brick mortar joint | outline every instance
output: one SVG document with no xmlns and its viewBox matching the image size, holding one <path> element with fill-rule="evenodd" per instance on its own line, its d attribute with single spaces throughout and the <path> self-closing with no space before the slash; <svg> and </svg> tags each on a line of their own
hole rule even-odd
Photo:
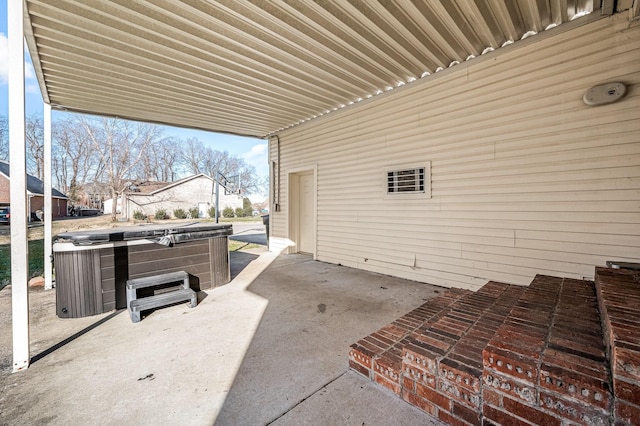
<svg viewBox="0 0 640 426">
<path fill-rule="evenodd" d="M 560 302 L 560 296 L 564 288 L 565 277 L 564 279 L 563 277 L 560 283 L 559 289 L 556 295 L 550 323 L 546 333 L 545 340 L 541 350 L 540 355 L 536 361 L 536 367 L 538 371 L 541 371 L 543 355 L 549 347 L 550 343 L 551 335 L 551 330 L 555 327 L 558 314 L 558 310 Z M 541 386 L 541 374 L 538 374 L 536 380 L 535 387 L 540 388 Z"/>
<path fill-rule="evenodd" d="M 390 350 L 412 334 L 421 328 L 427 323 L 435 318 L 441 318 L 444 311 L 445 311 L 458 301 L 464 297 L 464 293 L 456 296 L 454 300 L 449 304 L 441 309 L 426 320 L 420 322 L 420 325 L 417 326 L 404 333 L 396 342 L 384 348 L 381 354 L 376 354 L 371 357 L 372 362 L 376 361 L 382 357 L 382 353 L 384 353 Z M 403 376 L 401 368 L 399 375 L 399 379 L 401 380 Z"/>
<path fill-rule="evenodd" d="M 451 345 L 451 347 L 442 355 L 441 360 L 447 357 L 456 347 L 457 343 L 461 341 L 472 330 L 481 320 L 486 313 L 491 312 L 492 307 L 495 307 L 500 297 L 504 295 L 509 287 L 506 287 L 495 299 L 493 303 L 483 310 L 477 318 L 463 333 L 455 344 Z M 508 316 L 508 314 L 502 318 L 501 326 Z M 440 362 L 438 359 L 438 366 Z M 484 345 L 487 346 L 488 342 Z"/>
</svg>

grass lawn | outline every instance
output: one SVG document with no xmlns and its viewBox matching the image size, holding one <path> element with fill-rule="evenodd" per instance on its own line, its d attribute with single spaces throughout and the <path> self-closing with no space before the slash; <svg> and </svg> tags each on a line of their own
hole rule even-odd
<svg viewBox="0 0 640 426">
<path fill-rule="evenodd" d="M 228 242 L 228 248 L 230 252 L 235 251 L 253 249 L 262 247 L 261 245 L 250 243 L 239 241 L 229 239 Z"/>
<path fill-rule="evenodd" d="M 262 217 L 260 216 L 254 216 L 250 217 L 246 217 L 222 218 L 224 217 L 219 218 L 219 222 L 221 223 L 242 222 L 258 222 L 262 223 Z M 212 220 L 214 219 L 209 219 Z"/>
<path fill-rule="evenodd" d="M 41 238 L 40 240 L 31 240 L 28 242 L 29 258 L 29 277 L 41 275 L 44 273 L 44 242 Z M 10 283 L 11 275 L 11 261 L 10 244 L 0 245 L 0 289 L 1 289 Z"/>
</svg>

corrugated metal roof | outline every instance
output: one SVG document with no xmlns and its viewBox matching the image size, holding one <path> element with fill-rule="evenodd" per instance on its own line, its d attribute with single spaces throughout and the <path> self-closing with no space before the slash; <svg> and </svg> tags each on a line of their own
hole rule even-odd
<svg viewBox="0 0 640 426">
<path fill-rule="evenodd" d="M 600 1 L 588 0 L 281 0 L 277 1 L 203 0 L 26 0 L 28 12 L 26 27 L 28 43 L 45 100 L 55 108 L 251 136 L 262 137 L 429 75 L 530 35 L 567 22 L 600 7 Z"/>
</svg>

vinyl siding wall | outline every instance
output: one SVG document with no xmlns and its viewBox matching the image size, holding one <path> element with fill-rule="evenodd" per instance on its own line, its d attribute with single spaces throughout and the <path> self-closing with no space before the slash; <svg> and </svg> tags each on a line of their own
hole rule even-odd
<svg viewBox="0 0 640 426">
<path fill-rule="evenodd" d="M 629 25 L 627 13 L 584 24 L 556 35 L 533 38 L 499 50 L 488 57 L 466 63 L 280 133 L 280 165 L 279 212 L 271 212 L 271 244 L 277 248 L 286 244 L 288 236 L 288 171 L 317 167 L 317 259 L 444 286 L 475 289 L 490 280 L 527 285 L 536 273 L 577 278 L 593 278 L 595 265 L 604 265 L 607 259 L 640 261 L 640 24 Z M 384 172 L 388 166 L 414 166 L 431 161 L 431 198 L 413 197 L 392 198 L 385 195 Z M 617 103 L 594 107 L 584 105 L 581 97 L 591 86 L 614 81 L 625 82 L 628 95 Z M 273 137 L 270 144 L 271 161 L 278 162 L 277 145 Z"/>
</svg>

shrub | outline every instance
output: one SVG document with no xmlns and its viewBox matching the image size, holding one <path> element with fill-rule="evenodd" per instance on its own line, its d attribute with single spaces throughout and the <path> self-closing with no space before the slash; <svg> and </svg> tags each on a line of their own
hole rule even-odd
<svg viewBox="0 0 640 426">
<path fill-rule="evenodd" d="M 173 214 L 176 219 L 185 219 L 187 216 L 186 212 L 182 209 L 178 208 L 173 211 Z"/>
<path fill-rule="evenodd" d="M 193 219 L 199 218 L 199 208 L 197 207 L 193 207 L 189 209 L 189 213 L 191 218 L 195 218 Z"/>
<path fill-rule="evenodd" d="M 216 209 L 215 206 L 211 206 L 208 210 L 208 214 L 210 218 L 215 218 L 216 213 Z M 218 214 L 220 215 L 219 211 Z"/>
<path fill-rule="evenodd" d="M 235 209 L 235 213 L 236 217 L 243 217 L 245 216 L 244 211 L 244 209 L 240 207 L 239 207 Z"/>
<path fill-rule="evenodd" d="M 159 208 L 161 209 L 157 209 L 155 213 L 154 218 L 159 220 L 168 219 L 169 216 L 168 215 L 165 209 Z"/>
<path fill-rule="evenodd" d="M 136 220 L 143 220 L 147 219 L 147 216 L 142 213 L 143 212 L 139 210 L 135 210 L 133 214 L 133 218 Z"/>
<path fill-rule="evenodd" d="M 223 211 L 223 216 L 226 218 L 230 218 L 234 217 L 234 212 L 233 208 L 229 207 L 225 207 Z"/>
</svg>

